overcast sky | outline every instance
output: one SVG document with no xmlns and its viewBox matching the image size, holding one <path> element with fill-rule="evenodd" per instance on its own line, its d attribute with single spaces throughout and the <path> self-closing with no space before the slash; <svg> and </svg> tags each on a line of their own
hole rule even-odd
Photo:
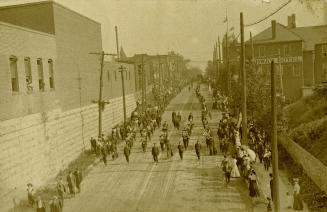
<svg viewBox="0 0 327 212">
<path fill-rule="evenodd" d="M 223 22 L 226 16 L 226 10 L 228 14 L 229 27 L 234 27 L 235 34 L 239 34 L 239 13 L 243 11 L 244 15 L 245 23 L 251 23 L 269 14 L 289 0 L 271 0 L 270 3 L 262 3 L 270 0 L 56 0 L 55 1 L 97 21 L 102 24 L 102 31 L 103 47 L 106 52 L 115 52 L 115 39 L 114 26 L 117 25 L 119 29 L 119 37 L 120 43 L 123 47 L 126 54 L 130 57 L 136 53 L 161 54 L 165 54 L 170 50 L 180 53 L 193 61 L 193 64 L 201 66 L 203 68 L 207 60 L 212 59 L 212 51 L 214 42 L 225 33 L 226 26 Z M 318 25 L 325 24 L 324 10 L 322 2 L 326 0 L 309 0 L 317 3 L 313 4 L 314 13 L 298 0 L 293 0 L 290 4 L 274 15 L 265 21 L 252 27 L 245 29 L 246 39 L 250 31 L 255 34 L 270 26 L 270 22 L 274 19 L 283 24 L 286 24 L 288 15 L 295 13 L 297 26 Z M 0 0 L 0 5 L 16 4 L 23 2 L 32 2 L 36 0 Z"/>
</svg>

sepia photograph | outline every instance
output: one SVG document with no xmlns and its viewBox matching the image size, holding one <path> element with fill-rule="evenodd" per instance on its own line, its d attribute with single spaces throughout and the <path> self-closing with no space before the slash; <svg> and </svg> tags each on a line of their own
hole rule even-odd
<svg viewBox="0 0 327 212">
<path fill-rule="evenodd" d="M 0 212 L 290 212 L 294 211 L 313 212 L 327 212 L 327 0 L 0 0 Z"/>
</svg>

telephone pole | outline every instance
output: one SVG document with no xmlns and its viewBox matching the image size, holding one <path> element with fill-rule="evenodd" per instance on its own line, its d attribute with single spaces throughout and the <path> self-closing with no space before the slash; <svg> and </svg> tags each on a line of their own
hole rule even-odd
<svg viewBox="0 0 327 212">
<path fill-rule="evenodd" d="M 276 97 L 276 79 L 274 67 L 274 62 L 272 59 L 271 66 L 271 100 L 272 120 L 272 153 L 273 173 L 273 196 L 274 210 L 275 212 L 279 212 L 280 210 L 279 188 L 278 159 L 278 154 L 277 133 L 277 118 Z"/>
<path fill-rule="evenodd" d="M 123 101 L 123 108 L 124 124 L 124 129 L 126 133 L 126 109 L 125 94 L 124 77 L 124 73 L 126 70 L 126 68 L 122 66 L 119 67 L 119 71 L 121 74 L 122 85 Z M 120 60 L 119 46 L 118 37 L 118 28 L 119 27 L 115 26 L 116 43 L 117 53 L 117 57 L 119 63 Z"/>
<path fill-rule="evenodd" d="M 102 100 L 103 86 L 103 75 L 104 61 L 104 57 L 105 55 L 109 55 L 113 56 L 117 54 L 112 54 L 106 53 L 103 51 L 101 52 L 92 52 L 89 54 L 100 55 L 101 55 L 100 68 L 100 79 L 99 98 L 97 101 L 91 101 L 94 103 L 98 103 L 99 116 L 98 125 L 98 137 L 101 137 L 102 135 L 102 113 L 104 109 L 105 104 L 109 104 L 109 101 L 104 101 Z"/>
<path fill-rule="evenodd" d="M 125 94 L 124 78 L 124 73 L 126 70 L 126 68 L 121 65 L 119 68 L 119 72 L 121 73 L 122 86 L 123 102 L 123 111 L 124 115 L 123 113 L 124 117 L 124 130 L 126 127 L 126 109 Z"/>
<path fill-rule="evenodd" d="M 247 99 L 246 80 L 245 61 L 245 53 L 244 34 L 244 26 L 243 13 L 240 13 L 240 23 L 241 43 L 241 52 L 240 65 L 242 76 L 242 143 L 243 145 L 247 144 Z"/>
<path fill-rule="evenodd" d="M 229 97 L 230 91 L 230 80 L 229 65 L 229 59 L 228 44 L 228 30 L 227 28 L 226 37 L 226 45 L 225 43 L 226 47 L 225 46 L 226 50 L 226 66 L 227 82 L 227 94 Z"/>
</svg>

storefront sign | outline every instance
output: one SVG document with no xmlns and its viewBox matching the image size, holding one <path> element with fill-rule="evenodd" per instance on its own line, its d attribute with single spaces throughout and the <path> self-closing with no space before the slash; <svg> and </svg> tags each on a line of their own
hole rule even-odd
<svg viewBox="0 0 327 212">
<path fill-rule="evenodd" d="M 273 59 L 275 63 L 297 63 L 302 62 L 302 56 L 298 56 L 296 57 L 289 57 L 273 58 L 261 58 L 255 59 L 255 63 L 258 64 L 270 64 Z"/>
</svg>

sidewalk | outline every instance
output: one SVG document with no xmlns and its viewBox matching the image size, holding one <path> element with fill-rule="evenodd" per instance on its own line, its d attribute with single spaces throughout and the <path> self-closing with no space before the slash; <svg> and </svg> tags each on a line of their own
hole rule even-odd
<svg viewBox="0 0 327 212">
<path fill-rule="evenodd" d="M 290 212 L 295 211 L 291 208 L 288 208 L 289 204 L 291 207 L 293 203 L 293 190 L 292 185 L 288 180 L 287 173 L 281 170 L 279 170 L 279 188 L 280 206 L 280 210 L 283 212 Z M 260 162 L 256 162 L 253 167 L 257 173 L 258 183 L 259 188 L 263 194 L 262 198 L 261 196 L 262 201 L 263 201 L 267 202 L 266 197 L 270 197 L 270 180 L 269 173 L 272 173 L 272 167 L 269 168 L 269 171 L 265 171 L 263 163 L 261 165 Z M 309 212 L 307 205 L 303 202 L 304 207 L 302 211 L 305 212 Z M 289 201 L 286 195 L 286 191 L 287 193 L 288 191 L 291 196 Z"/>
</svg>

